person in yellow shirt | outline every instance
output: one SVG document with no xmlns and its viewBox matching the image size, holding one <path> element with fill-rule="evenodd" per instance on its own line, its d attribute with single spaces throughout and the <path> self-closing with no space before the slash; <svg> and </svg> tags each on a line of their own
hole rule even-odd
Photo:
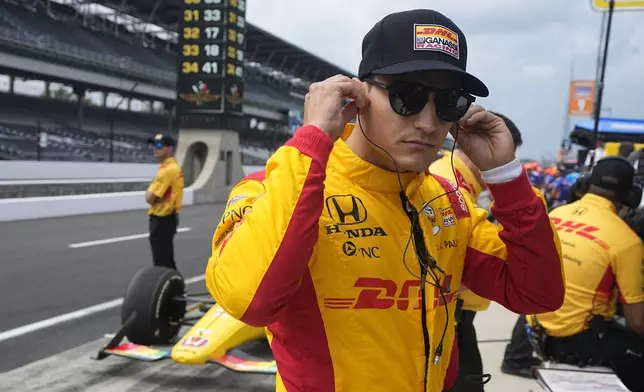
<svg viewBox="0 0 644 392">
<path fill-rule="evenodd" d="M 483 365 L 481 355 L 478 346 L 476 330 L 473 321 L 477 312 L 486 310 L 489 306 L 490 301 L 468 290 L 460 292 L 458 303 L 461 307 L 460 319 L 457 323 L 458 357 L 459 376 L 451 392 L 481 392 L 485 389 L 482 384 L 469 382 L 463 377 L 467 375 L 476 375 L 483 374 Z M 431 165 L 429 169 L 431 173 L 448 179 L 459 186 L 459 190 L 475 204 L 482 193 L 487 190 L 480 171 L 461 149 L 456 145 L 452 152 L 443 151 L 442 156 Z M 521 134 L 517 126 L 508 118 L 496 112 L 490 112 L 504 120 L 505 124 L 511 132 L 515 151 L 521 146 L 522 142 Z M 488 220 L 493 221 L 491 213 Z"/>
<path fill-rule="evenodd" d="M 182 207 L 184 182 L 182 170 L 174 158 L 175 140 L 170 136 L 159 134 L 148 141 L 153 145 L 153 154 L 160 163 L 158 173 L 148 188 L 145 194 L 145 200 L 150 206 L 148 210 L 149 220 L 149 239 L 152 251 L 154 265 L 177 269 L 174 257 L 173 239 L 177 231 L 179 221 L 178 214 Z"/>
<path fill-rule="evenodd" d="M 554 209 L 549 215 L 559 234 L 562 247 L 566 285 L 565 301 L 558 310 L 526 317 L 531 326 L 541 327 L 547 336 L 544 350 L 547 357 L 561 363 L 577 365 L 606 366 L 612 368 L 630 390 L 644 392 L 644 378 L 639 374 L 644 368 L 644 278 L 642 274 L 642 261 L 644 257 L 644 246 L 638 232 L 642 233 L 641 227 L 630 227 L 618 214 L 623 207 L 636 208 L 641 201 L 641 190 L 633 185 L 634 169 L 624 158 L 614 156 L 599 160 L 588 178 L 588 192 L 576 202 Z M 614 323 L 617 301 L 622 302 L 626 328 Z M 640 219 L 630 224 L 641 226 Z M 531 356 L 531 349 L 524 358 Z"/>
</svg>

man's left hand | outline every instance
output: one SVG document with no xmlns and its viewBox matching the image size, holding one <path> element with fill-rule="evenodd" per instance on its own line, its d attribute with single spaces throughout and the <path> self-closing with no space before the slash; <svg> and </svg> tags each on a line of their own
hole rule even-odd
<svg viewBox="0 0 644 392">
<path fill-rule="evenodd" d="M 459 146 L 476 166 L 482 171 L 489 170 L 503 165 L 510 162 L 515 159 L 515 148 L 511 133 L 501 118 L 489 112 L 479 105 L 472 105 L 463 118 L 456 123 L 463 129 L 457 131 L 455 125 L 450 132 L 455 138 Z"/>
</svg>

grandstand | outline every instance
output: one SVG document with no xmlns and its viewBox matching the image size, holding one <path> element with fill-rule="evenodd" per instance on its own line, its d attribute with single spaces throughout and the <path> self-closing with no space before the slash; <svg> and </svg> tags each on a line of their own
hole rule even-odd
<svg viewBox="0 0 644 392">
<path fill-rule="evenodd" d="M 116 1 L 54 0 L 1 0 L 0 15 L 0 159 L 129 162 L 154 163 L 146 139 L 159 132 L 177 133 L 175 110 L 178 50 L 177 19 L 181 0 L 120 0 Z M 244 113 L 248 126 L 240 132 L 243 165 L 263 165 L 272 152 L 288 138 L 301 121 L 304 95 L 310 83 L 338 73 L 351 74 L 248 23 L 246 43 Z"/>
</svg>

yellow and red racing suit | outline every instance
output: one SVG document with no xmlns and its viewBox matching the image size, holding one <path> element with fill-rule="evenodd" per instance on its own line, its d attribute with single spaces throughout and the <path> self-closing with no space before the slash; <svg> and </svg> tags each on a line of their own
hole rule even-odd
<svg viewBox="0 0 644 392">
<path fill-rule="evenodd" d="M 459 157 L 449 152 L 445 152 L 443 156 L 430 165 L 429 171 L 433 174 L 444 177 L 457 184 L 464 195 L 468 197 L 475 203 L 483 190 L 483 188 L 479 183 L 475 175 Z M 482 311 L 488 309 L 490 305 L 490 301 L 477 295 L 470 290 L 459 293 L 459 298 L 463 300 L 463 310 Z M 452 160 L 454 167 L 452 169 Z"/>
<path fill-rule="evenodd" d="M 232 189 L 225 212 L 213 236 L 212 253 L 206 272 L 206 284 L 211 294 L 228 313 L 250 325 L 265 327 L 278 368 L 277 391 L 423 391 L 427 356 L 421 322 L 420 269 L 411 238 L 411 224 L 403 206 L 398 174 L 375 167 L 354 154 L 341 138 L 335 143 L 317 127 L 304 126 L 268 160 L 265 172 L 251 174 Z M 475 293 L 490 298 L 517 313 L 538 313 L 558 309 L 564 298 L 563 272 L 557 234 L 550 222 L 544 204 L 523 173 L 511 181 L 488 185 L 495 201 L 494 214 L 504 227 L 503 232 L 486 220 L 486 211 L 477 209 L 448 181 L 428 173 L 401 173 L 400 177 L 407 197 L 418 211 L 426 248 L 444 273 L 432 269 L 436 282 L 428 278 L 425 299 L 430 356 L 426 391 L 441 391 L 448 369 L 454 336 L 453 320 L 456 299 L 461 280 Z M 443 358 L 436 365 L 432 360 L 444 332 Z"/>
</svg>

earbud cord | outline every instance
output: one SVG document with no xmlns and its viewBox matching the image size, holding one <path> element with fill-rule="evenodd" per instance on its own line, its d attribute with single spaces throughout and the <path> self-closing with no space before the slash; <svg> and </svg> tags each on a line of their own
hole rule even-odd
<svg viewBox="0 0 644 392">
<path fill-rule="evenodd" d="M 428 270 L 428 264 L 418 252 L 418 248 L 413 235 L 415 228 L 418 227 L 418 219 L 419 215 L 416 211 L 411 222 L 410 235 L 403 253 L 403 264 L 409 273 L 420 280 L 422 295 L 422 326 L 424 336 L 428 336 L 425 315 L 426 310 L 425 297 L 425 284 L 438 288 L 446 314 L 446 320 L 443 332 L 440 340 L 435 351 L 434 362 L 437 366 L 442 356 L 443 344 L 449 324 L 449 311 L 445 296 L 445 292 L 439 281 L 438 277 L 432 269 L 436 269 L 446 278 L 445 272 L 440 267 L 435 259 L 427 252 L 426 256 L 431 263 Z M 394 165 L 402 195 L 406 196 L 404 186 L 403 186 L 398 165 L 396 161 L 388 151 L 371 140 L 366 134 L 358 112 L 357 119 L 361 132 L 367 141 L 387 155 Z M 421 276 L 416 276 L 410 269 L 406 263 L 406 255 L 409 245 L 413 240 L 416 255 L 418 260 L 421 271 Z M 457 179 L 454 161 L 454 154 L 460 126 L 456 124 L 456 131 L 450 157 L 452 170 L 455 179 Z M 456 180 L 455 188 L 436 197 L 423 204 L 421 211 L 432 202 L 442 197 L 459 191 L 459 184 Z M 489 377 L 486 381 L 480 382 L 470 379 L 469 375 L 465 377 L 469 382 L 479 384 L 485 384 L 490 381 L 491 377 L 488 373 L 483 375 L 474 375 L 472 376 Z M 426 355 L 424 383 L 426 389 L 427 381 L 429 357 Z M 426 278 L 428 272 L 435 284 L 427 282 Z M 408 198 L 406 208 L 414 208 Z"/>
</svg>

